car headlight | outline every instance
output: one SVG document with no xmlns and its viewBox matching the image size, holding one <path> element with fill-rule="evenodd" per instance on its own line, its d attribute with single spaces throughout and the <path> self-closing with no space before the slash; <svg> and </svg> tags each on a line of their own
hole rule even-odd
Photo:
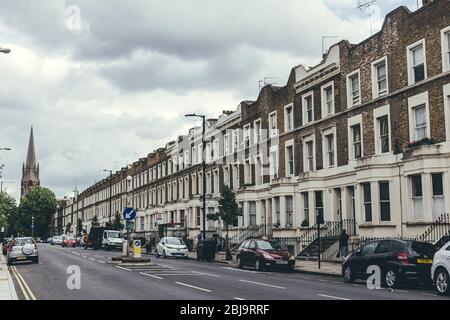
<svg viewBox="0 0 450 320">
<path fill-rule="evenodd" d="M 264 253 L 263 256 L 264 258 L 269 260 L 273 260 L 273 257 L 270 255 L 266 253 Z"/>
<path fill-rule="evenodd" d="M 295 256 L 294 255 L 290 255 L 289 258 L 289 260 L 294 260 L 295 258 Z"/>
</svg>

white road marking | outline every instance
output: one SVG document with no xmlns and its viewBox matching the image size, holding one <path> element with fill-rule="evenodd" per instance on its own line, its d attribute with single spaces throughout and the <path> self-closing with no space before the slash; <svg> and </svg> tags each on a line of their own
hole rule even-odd
<svg viewBox="0 0 450 320">
<path fill-rule="evenodd" d="M 246 300 L 244 298 L 236 297 L 233 298 L 236 300 Z"/>
<path fill-rule="evenodd" d="M 322 297 L 334 299 L 341 300 L 352 300 L 350 299 L 341 297 L 333 296 L 322 294 L 317 294 L 317 295 Z"/>
<path fill-rule="evenodd" d="M 246 270 L 239 269 L 230 267 L 221 267 L 221 268 L 229 270 L 236 271 L 251 273 L 257 273 L 256 271 Z"/>
<path fill-rule="evenodd" d="M 157 264 L 157 265 L 168 268 L 175 269 L 177 268 L 172 266 L 161 264 Z"/>
<path fill-rule="evenodd" d="M 195 271 L 191 271 L 194 273 L 201 275 L 206 275 L 216 277 L 222 277 L 219 275 L 213 274 L 201 272 Z"/>
<path fill-rule="evenodd" d="M 158 279 L 164 279 L 162 278 L 154 275 L 143 273 L 144 272 L 140 272 L 141 275 L 146 275 L 144 276 L 152 277 Z"/>
<path fill-rule="evenodd" d="M 84 258 L 89 258 L 85 255 L 80 255 Z"/>
<path fill-rule="evenodd" d="M 158 273 L 158 276 L 199 276 L 199 274 L 185 273 L 165 273 L 167 274 L 162 273 Z"/>
<path fill-rule="evenodd" d="M 97 260 L 97 262 L 104 264 L 105 264 L 105 262 L 100 260 Z"/>
<path fill-rule="evenodd" d="M 436 297 L 439 296 L 437 294 L 423 293 L 422 294 L 424 295 Z"/>
<path fill-rule="evenodd" d="M 237 281 L 243 282 L 259 285 L 270 287 L 281 289 L 287 289 L 284 287 L 278 286 L 264 283 L 256 282 L 245 280 L 240 279 Z"/>
<path fill-rule="evenodd" d="M 323 282 L 328 282 L 328 280 L 320 279 L 318 279 L 318 281 Z"/>
<path fill-rule="evenodd" d="M 105 258 L 105 256 L 97 255 L 93 255 L 96 257 L 101 258 Z"/>
<path fill-rule="evenodd" d="M 184 283 L 180 282 L 174 282 L 177 284 L 188 287 L 199 290 L 207 292 L 212 292 L 212 290 L 207 289 L 194 286 Z"/>
<path fill-rule="evenodd" d="M 95 261 L 95 259 L 93 258 L 89 258 L 89 260 Z"/>
<path fill-rule="evenodd" d="M 394 291 L 408 293 L 409 291 L 397 289 L 394 290 Z"/>
<path fill-rule="evenodd" d="M 132 270 L 124 267 L 118 266 L 115 267 L 121 269 L 131 272 L 132 272 Z"/>
</svg>

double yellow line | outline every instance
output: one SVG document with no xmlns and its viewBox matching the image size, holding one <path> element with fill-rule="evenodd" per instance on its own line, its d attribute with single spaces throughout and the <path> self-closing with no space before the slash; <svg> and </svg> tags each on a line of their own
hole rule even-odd
<svg viewBox="0 0 450 320">
<path fill-rule="evenodd" d="M 24 279 L 15 266 L 12 266 L 11 269 L 19 285 L 26 300 L 36 300 L 36 298 Z"/>
</svg>

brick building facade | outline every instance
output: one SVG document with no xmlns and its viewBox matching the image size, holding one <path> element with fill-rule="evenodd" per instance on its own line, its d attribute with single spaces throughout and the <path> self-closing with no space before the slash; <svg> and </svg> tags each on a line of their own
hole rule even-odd
<svg viewBox="0 0 450 320">
<path fill-rule="evenodd" d="M 332 46 L 319 64 L 309 69 L 301 65 L 293 68 L 285 86 L 279 87 L 268 85 L 262 89 L 256 101 L 242 101 L 234 112 L 225 111 L 218 119 L 208 119 L 206 136 L 207 213 L 217 212 L 219 194 L 224 184 L 234 189 L 244 214 L 230 233 L 238 238 L 248 229 L 258 230 L 269 236 L 299 238 L 313 230 L 318 215 L 324 222 L 351 221 L 352 233 L 361 236 L 419 236 L 441 215 L 450 211 L 450 98 L 450 1 L 436 0 L 411 13 L 406 7 L 399 7 L 386 16 L 381 31 L 358 44 L 342 41 Z M 117 172 L 112 176 L 112 216 L 126 206 L 126 177 L 132 176 L 132 205 L 139 210 L 134 231 L 148 237 L 158 237 L 158 225 L 170 223 L 173 234 L 195 239 L 202 226 L 201 128 L 196 127 L 183 136 Z M 75 201 L 79 204 L 75 214 L 82 218 L 87 229 L 95 214 L 103 224 L 109 220 L 109 179 L 105 179 L 81 192 Z M 222 227 L 219 222 L 208 221 L 206 229 L 220 234 Z"/>
</svg>

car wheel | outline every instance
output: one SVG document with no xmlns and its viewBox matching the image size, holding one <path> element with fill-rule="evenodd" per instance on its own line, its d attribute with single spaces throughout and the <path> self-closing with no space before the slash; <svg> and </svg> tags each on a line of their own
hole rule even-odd
<svg viewBox="0 0 450 320">
<path fill-rule="evenodd" d="M 384 281 L 385 285 L 389 288 L 394 288 L 398 287 L 399 283 L 399 277 L 395 270 L 391 269 L 387 269 L 385 273 L 384 274 Z"/>
<path fill-rule="evenodd" d="M 10 266 L 12 265 L 12 260 L 11 259 L 7 259 L 7 265 Z"/>
<path fill-rule="evenodd" d="M 163 258 L 166 259 L 167 258 L 165 250 L 163 250 Z"/>
<path fill-rule="evenodd" d="M 295 265 L 291 265 L 293 266 L 288 267 L 287 272 L 289 273 L 293 273 L 295 268 Z"/>
<path fill-rule="evenodd" d="M 435 272 L 435 277 L 434 275 L 435 281 L 435 287 L 439 295 L 448 295 L 450 292 L 449 279 L 449 275 L 448 273 L 445 269 L 441 268 Z"/>
<path fill-rule="evenodd" d="M 158 250 L 156 250 L 156 257 L 159 258 L 160 258 L 160 256 Z"/>
<path fill-rule="evenodd" d="M 109 251 L 110 249 L 109 245 L 107 244 L 105 244 L 105 247 L 106 251 Z"/>
<path fill-rule="evenodd" d="M 237 263 L 236 261 L 237 268 L 238 268 L 242 269 L 243 267 L 242 261 L 240 257 L 238 255 L 237 259 Z"/>
<path fill-rule="evenodd" d="M 39 258 L 37 257 L 35 257 L 33 262 L 37 264 L 39 263 Z"/>
<path fill-rule="evenodd" d="M 261 263 L 260 259 L 257 259 L 255 262 L 255 269 L 258 271 L 262 271 L 264 270 L 264 266 L 262 262 Z"/>
<path fill-rule="evenodd" d="M 348 283 L 353 283 L 355 279 L 354 278 L 353 272 L 350 266 L 346 266 L 344 269 L 343 273 L 344 281 Z"/>
</svg>

